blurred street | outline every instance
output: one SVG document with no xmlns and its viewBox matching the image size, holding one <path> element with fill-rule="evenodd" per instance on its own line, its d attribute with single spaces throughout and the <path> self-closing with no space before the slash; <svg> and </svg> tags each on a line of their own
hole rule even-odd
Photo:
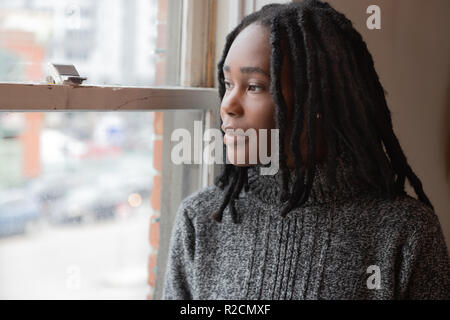
<svg viewBox="0 0 450 320">
<path fill-rule="evenodd" d="M 65 225 L 39 225 L 37 230 L 26 234 L 0 239 L 0 299 L 145 299 L 149 289 L 146 283 L 147 275 L 147 262 L 149 251 L 148 233 L 150 214 L 150 208 L 148 199 L 143 205 L 129 215 L 117 216 L 112 219 L 99 222 L 80 225 L 75 224 Z"/>
</svg>

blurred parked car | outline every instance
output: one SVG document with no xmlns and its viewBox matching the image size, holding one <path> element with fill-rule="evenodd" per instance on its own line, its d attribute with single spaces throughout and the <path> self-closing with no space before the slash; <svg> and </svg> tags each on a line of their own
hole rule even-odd
<svg viewBox="0 0 450 320">
<path fill-rule="evenodd" d="M 82 185 L 84 181 L 82 176 L 78 174 L 55 173 L 53 174 L 47 174 L 28 181 L 25 186 L 28 192 L 37 198 L 40 204 L 41 215 L 46 218 L 49 214 L 49 208 L 56 202 L 65 196 L 68 191 Z"/>
<path fill-rule="evenodd" d="M 28 229 L 39 221 L 40 213 L 39 202 L 35 197 L 26 193 L 20 189 L 14 189 L 10 190 L 0 190 L 0 236 L 9 236 L 9 235 L 25 233 Z"/>
<path fill-rule="evenodd" d="M 117 214 L 119 209 L 123 211 L 125 207 L 132 211 L 132 209 L 128 202 L 128 198 L 130 194 L 129 187 L 125 186 L 121 188 L 110 186 L 104 186 L 94 183 L 95 184 L 82 186 L 67 191 L 66 195 L 53 203 L 51 205 L 49 209 L 49 219 L 52 224 L 69 223 L 80 223 L 96 221 L 114 218 Z"/>
<path fill-rule="evenodd" d="M 139 194 L 143 199 L 150 197 L 153 185 L 153 176 L 146 175 L 148 176 L 141 175 L 143 176 L 123 176 L 119 179 L 116 180 L 116 184 L 111 185 L 118 189 L 120 189 L 127 193 L 127 198 L 131 193 Z"/>
</svg>

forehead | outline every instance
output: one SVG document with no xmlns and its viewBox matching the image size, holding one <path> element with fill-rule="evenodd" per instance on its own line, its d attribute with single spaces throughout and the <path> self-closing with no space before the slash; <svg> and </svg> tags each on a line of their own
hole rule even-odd
<svg viewBox="0 0 450 320">
<path fill-rule="evenodd" d="M 252 67 L 260 67 L 269 74 L 270 68 L 270 56 L 271 50 L 269 40 L 269 30 L 265 27 L 259 24 L 251 24 L 240 32 L 233 42 L 227 55 L 224 65 L 230 67 L 231 71 L 236 68 L 251 66 Z"/>
</svg>

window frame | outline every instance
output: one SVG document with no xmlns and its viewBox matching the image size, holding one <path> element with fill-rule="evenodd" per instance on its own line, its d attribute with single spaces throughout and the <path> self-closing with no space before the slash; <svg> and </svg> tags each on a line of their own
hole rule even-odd
<svg viewBox="0 0 450 320">
<path fill-rule="evenodd" d="M 97 111 L 107 112 L 142 111 L 201 111 L 204 130 L 208 128 L 219 128 L 218 115 L 220 103 L 217 89 L 211 88 L 176 87 L 139 87 L 87 86 L 0 83 L 0 112 L 71 112 L 82 111 L 86 112 Z M 160 231 L 155 288 L 153 298 L 158 300 L 162 294 L 162 288 L 169 247 L 170 237 L 173 221 L 179 204 L 184 197 L 198 189 L 212 184 L 213 180 L 219 169 L 217 164 L 185 165 L 175 165 L 170 159 L 171 151 L 170 147 L 172 131 L 184 124 L 193 137 L 193 121 L 187 120 L 185 112 L 181 113 L 164 113 L 163 138 L 162 183 L 160 223 Z M 186 177 L 191 177 L 184 184 L 180 183 Z"/>
<path fill-rule="evenodd" d="M 18 112 L 53 111 L 138 111 L 201 110 L 204 129 L 220 127 L 220 101 L 216 86 L 217 70 L 214 62 L 220 56 L 226 34 L 246 15 L 258 9 L 261 5 L 258 0 L 168 0 L 168 11 L 171 16 L 167 31 L 167 47 L 168 61 L 174 61 L 166 66 L 166 83 L 171 86 L 178 84 L 183 86 L 148 87 L 83 85 L 79 86 L 17 83 L 0 83 L 0 111 Z M 160 229 L 155 288 L 152 299 L 161 299 L 168 254 L 171 231 L 176 212 L 181 201 L 186 195 L 199 189 L 213 184 L 214 178 L 219 173 L 219 165 L 215 164 L 210 165 L 202 164 L 199 169 L 192 169 L 192 165 L 175 165 L 170 160 L 170 148 L 163 148 Z M 169 146 L 171 133 L 182 124 L 186 125 L 189 120 L 176 112 L 164 114 L 163 129 L 163 146 Z M 180 183 L 186 176 L 190 177 L 187 186 Z M 193 128 L 188 130 L 193 134 Z"/>
<path fill-rule="evenodd" d="M 206 112 L 217 107 L 219 100 L 217 90 L 212 88 L 172 87 L 141 87 L 119 86 L 85 86 L 42 84 L 10 83 L 0 83 L 0 111 L 13 112 L 22 112 L 81 111 L 153 111 L 176 110 L 202 110 Z"/>
<path fill-rule="evenodd" d="M 174 62 L 166 65 L 166 82 L 169 86 L 136 87 L 130 86 L 86 85 L 65 85 L 29 83 L 0 82 L 0 112 L 56 112 L 99 111 L 104 112 L 119 111 L 202 111 L 203 130 L 219 127 L 218 110 L 220 103 L 217 89 L 201 87 L 208 85 L 204 80 L 211 77 L 212 64 L 206 65 L 212 58 L 211 46 L 208 41 L 210 27 L 214 22 L 211 13 L 216 0 L 168 0 L 168 12 L 171 16 L 167 32 L 167 59 Z M 153 298 L 158 299 L 161 294 L 172 224 L 179 204 L 186 195 L 200 188 L 211 184 L 218 169 L 217 165 L 209 165 L 203 164 L 193 170 L 191 165 L 175 165 L 170 160 L 171 149 L 165 146 L 163 150 L 162 173 L 162 189 L 171 191 L 161 193 L 160 245 L 158 249 L 158 268 Z M 194 127 L 192 123 L 187 124 L 185 113 L 170 112 L 164 115 L 163 134 L 163 145 L 170 146 L 171 133 L 182 124 Z M 180 182 L 186 175 L 192 177 L 183 187 Z M 206 26 L 206 32 L 199 32 Z M 187 128 L 193 135 L 193 128 Z M 173 86 L 181 83 L 184 86 Z M 187 42 L 191 45 L 183 47 Z"/>
</svg>

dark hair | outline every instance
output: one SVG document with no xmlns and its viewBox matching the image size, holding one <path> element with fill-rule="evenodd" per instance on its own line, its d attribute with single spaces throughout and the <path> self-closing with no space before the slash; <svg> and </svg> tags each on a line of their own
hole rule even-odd
<svg viewBox="0 0 450 320">
<path fill-rule="evenodd" d="M 421 182 L 409 165 L 393 129 L 391 117 L 385 98 L 385 92 L 376 73 L 373 60 L 360 34 L 354 29 L 351 21 L 334 9 L 327 3 L 316 0 L 307 0 L 301 3 L 277 4 L 266 5 L 259 11 L 246 16 L 238 26 L 228 35 L 221 59 L 218 64 L 218 74 L 219 94 L 222 100 L 225 92 L 223 65 L 232 43 L 237 36 L 244 28 L 253 23 L 258 23 L 270 29 L 270 43 L 271 47 L 270 70 L 271 82 L 270 91 L 276 106 L 275 111 L 276 126 L 279 130 L 279 148 L 281 179 L 281 200 L 284 204 L 280 214 L 284 217 L 292 208 L 301 206 L 309 197 L 315 174 L 315 118 L 317 111 L 322 114 L 324 135 L 327 153 L 327 176 L 331 181 L 335 181 L 336 166 L 334 161 L 343 149 L 347 150 L 357 165 L 358 174 L 374 189 L 392 199 L 405 192 L 405 178 L 409 180 L 420 201 L 433 208 L 422 188 Z M 285 43 L 293 72 L 291 78 L 293 89 L 293 128 L 290 140 L 290 148 L 295 160 L 296 179 L 291 195 L 288 190 L 288 184 L 290 173 L 287 167 L 284 147 L 285 131 L 282 124 L 286 123 L 287 106 L 281 90 L 281 71 L 283 55 L 281 42 Z M 226 206 L 230 208 L 234 222 L 240 222 L 233 203 L 244 186 L 248 190 L 247 167 L 240 167 L 224 162 L 221 173 L 214 182 L 216 186 L 226 190 L 224 199 L 219 209 L 210 216 L 220 223 Z M 307 161 L 306 170 L 300 170 L 303 162 L 298 142 L 305 121 L 306 125 L 307 147 Z M 224 147 L 224 161 L 227 154 Z"/>
</svg>

